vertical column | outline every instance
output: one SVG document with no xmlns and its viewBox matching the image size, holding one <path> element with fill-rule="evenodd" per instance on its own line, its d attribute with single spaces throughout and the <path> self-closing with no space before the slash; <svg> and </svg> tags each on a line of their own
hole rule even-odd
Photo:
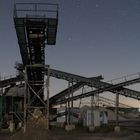
<svg viewBox="0 0 140 140">
<path fill-rule="evenodd" d="M 119 126 L 119 121 L 118 123 L 119 119 L 119 115 L 118 117 L 119 113 L 119 109 L 118 111 L 119 103 L 119 95 L 120 94 L 116 93 L 116 105 L 115 109 L 116 119 L 116 126 Z"/>
<path fill-rule="evenodd" d="M 11 100 L 12 106 L 12 123 L 14 123 L 14 112 L 15 114 L 14 110 L 15 112 L 14 107 L 14 97 L 13 95 Z"/>
<path fill-rule="evenodd" d="M 79 110 L 81 108 L 82 98 L 80 98 L 79 106 Z M 84 86 L 83 84 L 82 91 L 82 95 L 84 92 Z"/>
<path fill-rule="evenodd" d="M 69 102 L 70 95 L 70 91 L 71 93 L 70 88 L 70 81 L 68 81 L 68 90 L 69 88 L 68 95 L 68 126 L 70 123 L 70 100 Z"/>
<path fill-rule="evenodd" d="M 93 107 L 94 101 L 94 96 L 95 95 L 91 96 L 91 126 L 94 126 L 94 105 Z"/>
<path fill-rule="evenodd" d="M 48 64 L 48 69 L 47 80 L 46 84 L 47 83 L 46 85 L 47 87 L 46 86 L 47 90 L 47 128 L 49 131 L 49 124 L 50 126 L 49 121 L 50 117 L 49 106 L 49 99 L 50 89 L 49 91 L 50 87 L 50 66 Z"/>
<path fill-rule="evenodd" d="M 119 121 L 119 115 L 118 117 L 119 113 L 119 95 L 120 94 L 116 93 L 116 106 L 115 110 L 116 116 L 116 125 L 114 129 L 117 134 L 120 132 Z"/>
<path fill-rule="evenodd" d="M 25 77 L 24 75 L 25 81 L 25 85 L 26 91 L 24 95 L 24 132 L 26 132 L 26 120 L 27 116 L 26 118 L 27 110 L 27 101 L 26 101 L 28 93 L 28 86 L 27 82 L 28 82 L 27 69 L 27 65 L 25 68 Z"/>
<path fill-rule="evenodd" d="M 73 123 L 73 115 L 74 111 L 73 106 L 73 99 L 71 102 L 71 123 Z M 72 82 L 71 95 L 72 99 L 73 97 L 73 82 Z"/>
<path fill-rule="evenodd" d="M 67 124 L 68 123 L 67 112 L 68 112 L 67 101 L 65 103 L 65 113 L 66 111 L 65 118 L 65 123 Z"/>
<path fill-rule="evenodd" d="M 2 89 L 0 89 L 1 94 L 0 97 L 0 129 L 2 126 L 2 118 L 3 106 L 3 96 Z"/>
<path fill-rule="evenodd" d="M 2 125 L 2 117 L 3 105 L 2 106 L 3 98 L 3 90 L 4 89 L 0 88 L 0 95 L 1 93 L 0 98 L 0 129 Z M 0 82 L 1 80 L 1 72 L 0 74 Z"/>
</svg>

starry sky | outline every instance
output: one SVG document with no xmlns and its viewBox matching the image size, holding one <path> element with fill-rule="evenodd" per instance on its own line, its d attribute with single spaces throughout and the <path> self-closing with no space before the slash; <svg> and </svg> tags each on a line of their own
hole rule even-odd
<svg viewBox="0 0 140 140">
<path fill-rule="evenodd" d="M 59 21 L 57 37 L 57 42 L 55 46 L 46 46 L 46 64 L 50 64 L 52 68 L 64 71 L 69 72 L 88 77 L 94 77 L 92 76 L 102 75 L 106 81 L 129 74 L 140 72 L 140 66 L 139 62 L 140 56 L 139 54 L 140 50 L 140 0 L 47 0 L 47 2 L 55 2 L 59 4 Z M 1 0 L 0 9 L 0 72 L 2 76 L 13 75 L 16 71 L 14 65 L 16 61 L 21 61 L 14 25 L 13 18 L 13 8 L 14 0 Z M 53 93 L 64 88 L 64 82 L 58 82 L 57 80 L 52 82 L 55 86 L 53 88 Z M 15 2 L 46 2 L 46 0 L 15 0 Z M 121 98 L 127 102 L 134 104 L 136 100 L 132 100 Z M 139 85 L 130 87 L 140 91 Z M 139 105 L 138 101 L 135 105 Z"/>
</svg>

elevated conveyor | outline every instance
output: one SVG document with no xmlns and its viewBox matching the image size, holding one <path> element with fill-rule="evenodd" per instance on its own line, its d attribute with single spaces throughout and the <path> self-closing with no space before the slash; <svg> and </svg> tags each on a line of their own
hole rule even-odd
<svg viewBox="0 0 140 140">
<path fill-rule="evenodd" d="M 115 107 L 116 105 L 116 104 L 115 100 L 111 100 L 111 99 L 100 96 L 98 98 L 99 102 L 100 102 L 106 106 L 109 107 Z M 119 105 L 117 105 L 121 108 L 134 108 L 134 107 L 127 105 L 123 103 L 119 102 Z"/>
<path fill-rule="evenodd" d="M 76 91 L 82 87 L 87 83 L 84 82 L 79 82 L 75 84 L 64 90 L 50 98 L 50 104 L 54 104 L 55 102 L 56 101 L 62 98 L 66 98 L 64 97 L 69 95 L 67 94 L 72 94 L 68 92 L 70 91 L 75 92 Z M 91 78 L 88 79 L 93 79 L 100 80 L 103 78 L 100 76 Z"/>
<path fill-rule="evenodd" d="M 35 3 L 16 3 L 14 9 L 14 19 L 17 36 L 19 45 L 19 47 L 22 59 L 24 68 L 28 65 L 32 65 L 39 64 L 44 65 L 45 63 L 45 46 L 48 45 L 55 45 L 56 41 L 57 28 L 58 22 L 58 6 L 57 4 Z M 35 91 L 37 93 L 42 89 L 44 81 L 44 72 L 42 68 L 40 67 L 28 67 L 27 71 L 27 80 L 33 83 L 37 82 L 41 83 L 39 84 L 31 85 L 32 91 L 30 89 L 30 97 L 31 99 L 34 95 L 33 91 Z M 37 99 L 36 98 L 35 104 L 41 104 L 39 100 Z M 43 92 L 39 95 L 42 100 L 43 98 Z"/>
<path fill-rule="evenodd" d="M 114 83 L 116 83 L 116 81 L 117 79 L 109 81 L 108 83 L 99 80 L 103 79 L 102 76 L 95 77 L 91 78 L 87 78 L 82 76 L 77 75 L 53 69 L 50 69 L 50 76 L 60 79 L 67 80 L 68 82 L 68 80 L 76 82 L 77 83 L 73 85 L 73 90 L 75 91 L 82 87 L 83 85 L 87 85 L 92 87 L 93 81 L 96 83 L 95 81 L 98 81 L 98 86 L 95 84 L 94 85 L 93 87 L 98 88 L 99 88 L 100 83 L 106 87 L 110 86 Z M 119 86 L 109 90 L 110 92 L 115 93 L 119 93 L 119 94 L 127 97 L 131 97 L 135 99 L 139 99 L 140 93 L 140 92 L 123 87 L 124 86 L 129 86 L 127 85 L 138 83 L 139 81 L 139 75 L 138 73 L 134 75 L 134 77 L 129 78 L 128 77 L 129 81 L 125 81 L 128 79 L 125 77 L 124 77 L 120 79 L 125 82 L 123 82 L 123 86 L 121 85 L 119 85 Z M 17 82 L 21 81 L 21 78 L 19 77 L 11 77 L 13 78 L 4 79 L 1 81 L 0 82 L 0 87 L 4 87 Z M 50 98 L 50 103 L 54 103 L 58 100 L 62 100 L 60 99 L 63 98 L 68 95 L 69 91 L 69 89 L 66 89 L 61 92 L 57 94 Z M 72 88 L 71 86 L 70 89 Z M 110 84 L 111 82 L 112 84 Z"/>
<path fill-rule="evenodd" d="M 76 100 L 78 99 L 87 97 L 95 95 L 102 93 L 106 91 L 110 91 L 114 93 L 115 93 L 115 92 L 120 94 L 121 95 L 132 98 L 139 100 L 140 100 L 140 92 L 135 92 L 137 93 L 133 94 L 129 92 L 127 93 L 123 92 L 122 87 L 128 85 L 132 84 L 137 83 L 139 82 L 140 78 L 135 78 L 137 79 L 130 80 L 116 84 L 117 85 L 113 85 L 109 84 L 108 86 L 98 88 L 97 90 L 92 91 L 82 94 L 69 98 L 64 99 L 60 100 L 57 101 L 56 104 L 62 104 L 66 102 L 67 101 L 71 101 Z M 118 92 L 117 90 L 118 88 Z"/>
<path fill-rule="evenodd" d="M 109 91 L 113 93 L 117 93 L 124 96 L 140 100 L 140 92 L 129 89 L 124 87 L 125 86 L 127 86 L 138 83 L 140 82 L 140 74 L 138 73 L 122 77 L 119 81 L 118 83 L 114 80 L 109 81 L 108 83 L 106 82 L 101 81 L 98 79 L 91 79 L 81 76 L 69 73 L 68 73 L 61 71 L 53 69 L 50 69 L 50 76 L 60 79 L 66 80 L 72 82 L 84 82 L 86 86 L 87 85 L 95 88 L 100 89 L 95 92 L 97 93 L 101 93 L 105 91 Z M 84 97 L 93 95 L 94 93 L 93 94 L 87 93 L 88 94 L 76 96 L 80 98 L 82 97 L 83 99 Z M 64 97 L 65 96 L 68 94 L 68 89 L 62 92 Z M 61 97 L 57 98 L 57 100 L 61 100 L 62 96 Z M 62 93 L 57 94 L 59 95 Z M 115 82 L 115 86 L 114 84 Z M 55 96 L 57 97 L 57 95 Z M 47 72 L 47 69 L 46 70 Z"/>
<path fill-rule="evenodd" d="M 19 82 L 23 80 L 23 78 L 19 76 L 12 76 L 14 77 L 9 77 L 5 79 L 0 80 L 0 88 L 2 88 L 15 84 L 17 82 Z"/>
<path fill-rule="evenodd" d="M 108 87 L 112 85 L 113 85 L 113 83 L 107 82 L 100 81 L 102 78 L 102 76 L 100 76 L 100 80 L 95 78 L 96 79 L 92 78 L 94 79 L 84 77 L 79 75 L 74 74 L 61 71 L 60 70 L 50 69 L 50 76 L 60 79 L 66 80 L 70 82 L 85 82 L 87 84 L 92 86 L 96 88 L 101 88 Z M 127 86 L 138 83 L 140 82 L 140 74 L 138 73 L 135 74 L 130 76 L 132 77 L 130 79 L 128 74 L 127 78 L 126 76 L 122 77 L 122 80 L 117 83 L 116 85 L 120 84 L 118 83 L 123 83 L 123 85 L 119 85 L 119 89 L 120 88 L 123 86 Z M 47 69 L 45 70 L 46 72 L 47 75 Z M 117 86 L 116 88 L 118 88 Z"/>
</svg>

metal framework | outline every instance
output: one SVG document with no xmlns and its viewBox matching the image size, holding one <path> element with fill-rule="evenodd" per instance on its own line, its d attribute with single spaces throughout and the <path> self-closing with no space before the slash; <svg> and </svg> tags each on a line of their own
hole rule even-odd
<svg viewBox="0 0 140 140">
<path fill-rule="evenodd" d="M 23 77 L 17 76 L 13 76 L 15 77 L 11 77 L 1 80 L 0 81 L 0 88 L 1 88 L 11 85 L 16 84 L 14 83 L 19 82 L 23 80 Z"/>
<path fill-rule="evenodd" d="M 49 109 L 46 109 L 47 107 L 49 108 L 49 83 L 47 86 L 47 91 L 48 103 L 47 105 L 44 101 L 44 75 L 45 77 L 44 69 L 48 70 L 47 74 L 49 78 L 49 68 L 45 66 L 45 46 L 48 45 L 55 45 L 56 41 L 57 28 L 58 22 L 58 5 L 56 4 L 40 3 L 16 3 L 14 7 L 14 19 L 17 36 L 21 55 L 23 63 L 23 68 L 25 68 L 25 77 L 26 89 L 26 93 L 24 97 L 24 130 L 26 129 L 27 113 L 32 115 L 32 110 L 36 108 L 39 108 L 43 113 L 43 109 L 46 110 L 44 114 L 48 113 L 47 114 L 48 125 L 47 127 L 49 130 Z"/>
<path fill-rule="evenodd" d="M 57 94 L 51 98 L 50 97 L 50 102 L 52 105 L 65 104 L 66 104 L 66 113 L 65 111 L 66 119 L 66 123 L 70 124 L 70 115 L 72 115 L 72 105 L 70 108 L 70 101 L 71 101 L 73 105 L 73 101 L 79 99 L 91 96 L 92 97 L 95 95 L 99 95 L 99 93 L 103 93 L 105 91 L 110 91 L 116 94 L 116 125 L 118 125 L 118 114 L 119 94 L 122 95 L 136 99 L 140 100 L 140 92 L 134 91 L 123 87 L 123 86 L 127 86 L 132 84 L 139 83 L 140 81 L 140 73 L 129 75 L 119 78 L 119 82 L 118 83 L 118 79 L 114 79 L 109 83 L 100 81 L 101 77 L 87 78 L 72 74 L 56 70 L 52 69 L 50 71 L 51 76 L 55 76 L 54 77 L 67 80 L 69 82 L 68 87 L 68 88 Z M 97 90 L 82 94 L 77 96 L 73 96 L 73 93 L 75 91 L 82 87 L 84 85 L 88 85 L 88 86 L 97 88 Z M 74 86 L 72 81 L 75 81 L 76 83 Z M 71 88 L 70 86 L 70 81 L 72 84 Z M 69 95 L 71 95 L 72 93 L 72 96 Z M 71 109 L 71 113 L 70 111 Z"/>
<path fill-rule="evenodd" d="M 136 74 L 129 78 L 131 76 L 126 77 L 126 76 L 122 79 L 118 81 L 122 81 L 122 82 L 115 85 L 112 84 L 115 83 L 116 83 L 116 80 L 111 80 L 111 84 L 106 82 L 100 81 L 102 78 L 101 76 L 94 77 L 92 78 L 88 78 L 73 74 L 60 71 L 52 69 L 49 69 L 49 75 L 57 78 L 62 79 L 69 81 L 69 84 L 67 84 L 72 86 L 68 86 L 68 88 L 61 92 L 50 98 L 49 101 L 51 105 L 55 105 L 63 103 L 65 103 L 67 108 L 66 111 L 66 115 L 71 114 L 72 116 L 72 112 L 68 112 L 70 107 L 70 100 L 71 102 L 71 108 L 73 105 L 73 100 L 81 99 L 82 98 L 92 96 L 92 95 L 101 93 L 105 91 L 110 91 L 114 93 L 118 93 L 127 97 L 130 97 L 135 99 L 139 99 L 140 95 L 140 92 L 128 89 L 123 87 L 131 84 L 139 83 L 140 80 L 139 73 Z M 71 93 L 75 92 L 77 90 L 83 86 L 83 85 L 87 85 L 94 88 L 97 83 L 99 84 L 98 87 L 99 90 L 92 91 L 87 93 L 83 93 L 83 94 L 77 96 L 73 96 Z M 0 82 L 5 83 L 4 85 L 8 85 L 8 83 L 10 84 L 12 80 L 12 82 L 16 82 L 17 81 L 12 79 L 6 80 Z M 46 67 L 43 72 L 44 74 L 48 75 L 48 68 Z M 104 87 L 100 87 L 100 82 L 103 86 L 104 84 Z M 32 86 L 32 84 L 34 84 L 35 83 L 30 81 Z M 40 102 L 40 101 L 35 101 L 35 103 Z M 30 89 L 31 92 L 34 92 L 32 91 L 34 90 Z M 41 92 L 41 90 L 39 93 L 40 96 Z M 74 81 L 74 85 L 72 82 L 72 81 Z M 33 71 L 32 69 L 29 70 Z M 35 99 L 37 100 L 39 98 Z M 36 66 L 38 65 L 33 65 Z M 2 83 L 1 85 L 3 85 Z M 67 116 L 66 118 L 68 118 Z M 34 96 L 34 93 L 33 94 Z"/>
<path fill-rule="evenodd" d="M 26 123 L 29 116 L 29 113 L 33 118 L 34 109 L 37 109 L 43 113 L 43 116 L 45 116 L 47 124 L 46 128 L 49 129 L 49 65 L 27 65 L 25 68 L 25 77 L 26 93 L 24 95 L 24 131 L 26 131 Z M 44 85 L 44 81 L 31 81 L 28 76 L 28 70 L 31 69 L 29 70 L 35 69 L 39 69 L 37 68 L 42 68 L 42 70 L 46 69 L 47 67 L 48 71 L 47 78 Z M 44 88 L 46 87 L 47 89 L 47 103 L 45 102 L 43 97 L 44 93 Z M 38 91 L 37 92 L 35 87 L 38 87 Z"/>
<path fill-rule="evenodd" d="M 17 35 L 20 51 L 22 58 L 24 68 L 28 65 L 40 64 L 43 65 L 45 64 L 45 53 L 44 51 L 46 43 L 49 45 L 54 45 L 56 41 L 57 24 L 58 20 L 58 5 L 51 4 L 31 3 L 25 4 L 27 3 L 16 3 L 14 9 L 14 19 Z M 34 82 L 40 81 L 39 85 L 35 85 L 30 87 L 31 96 L 34 95 L 34 92 L 38 93 L 41 92 L 42 85 L 44 81 L 44 72 L 42 68 L 43 67 L 28 67 L 27 71 L 28 80 L 31 81 L 36 81 Z M 43 94 L 41 94 L 39 98 L 43 99 Z M 38 104 L 40 103 L 35 103 Z"/>
<path fill-rule="evenodd" d="M 114 84 L 112 80 L 111 83 L 101 81 L 103 76 L 92 77 L 94 78 L 88 78 L 81 76 L 61 71 L 53 69 L 50 69 L 50 67 L 45 65 L 45 49 L 46 45 L 55 45 L 56 41 L 57 28 L 58 24 L 58 4 L 38 3 L 17 3 L 14 7 L 14 20 L 20 52 L 23 64 L 23 68 L 25 71 L 25 80 L 26 92 L 24 96 L 24 130 L 26 130 L 26 123 L 28 118 L 28 114 L 32 114 L 34 109 L 37 108 L 41 110 L 46 115 L 47 113 L 47 120 L 48 124 L 47 128 L 49 129 L 49 112 L 50 104 L 55 105 L 65 103 L 67 107 L 67 113 L 69 117 L 71 113 L 69 107 L 73 108 L 73 101 L 79 99 L 91 96 L 107 91 L 120 95 L 122 95 L 136 99 L 140 100 L 140 92 L 128 89 L 122 86 L 126 86 L 140 82 L 140 73 L 138 76 L 131 79 L 127 79 L 127 77 L 124 77 L 124 81 L 119 82 Z M 49 78 L 50 76 L 68 81 L 68 88 L 60 93 L 49 99 Z M 73 96 L 74 92 L 84 85 L 89 85 L 87 86 L 96 88 L 96 90 L 86 93 L 80 94 L 82 95 Z M 18 77 L 14 77 L 6 80 L 0 81 L 0 88 L 17 82 L 23 80 Z M 44 77 L 46 74 L 48 78 L 46 82 L 47 94 L 47 102 L 44 101 Z M 70 123 L 70 118 L 68 118 L 68 123 Z"/>
<path fill-rule="evenodd" d="M 62 79 L 69 81 L 73 81 L 77 83 L 74 85 L 73 86 L 73 90 L 75 91 L 82 87 L 83 85 L 87 85 L 91 87 L 93 87 L 97 89 L 96 91 L 90 91 L 92 92 L 82 94 L 72 98 L 75 100 L 82 98 L 93 95 L 95 92 L 98 93 L 98 92 L 101 93 L 105 91 L 107 91 L 111 92 L 115 94 L 117 93 L 124 96 L 132 98 L 139 100 L 140 98 L 140 92 L 126 88 L 123 86 L 127 86 L 138 83 L 140 82 L 140 74 L 138 73 L 122 77 L 123 78 L 119 78 L 119 83 L 117 78 L 108 82 L 100 81 L 103 78 L 100 76 L 92 78 L 88 78 L 81 76 L 56 70 L 52 69 L 50 69 L 50 76 L 57 78 Z M 53 104 L 59 104 L 62 100 L 66 100 L 65 97 L 66 96 L 69 94 L 69 88 L 61 92 L 50 98 L 50 103 Z M 71 86 L 70 88 L 72 88 Z"/>
<path fill-rule="evenodd" d="M 101 106 L 109 108 L 114 108 L 116 106 L 116 102 L 115 101 L 117 100 L 111 100 L 113 99 L 106 98 L 102 96 L 98 96 L 98 100 L 99 104 L 98 102 L 99 106 Z M 121 109 L 131 109 L 129 108 L 133 109 L 137 109 L 133 107 L 122 103 L 120 102 L 119 101 L 119 106 L 117 106 Z M 89 101 L 82 101 L 81 104 L 84 105 L 88 105 L 92 103 Z M 94 102 L 93 104 L 95 105 L 93 106 L 97 106 L 95 101 Z M 95 97 L 94 101 L 95 99 L 96 99 L 96 95 Z"/>
<path fill-rule="evenodd" d="M 122 82 L 114 85 L 110 84 L 106 83 L 108 84 L 104 84 L 107 86 L 98 86 L 98 89 L 93 91 L 92 91 L 82 94 L 66 99 L 63 98 L 57 101 L 56 100 L 56 104 L 61 104 L 65 103 L 65 100 L 69 101 L 76 100 L 78 99 L 87 97 L 99 94 L 100 93 L 102 93 L 106 91 L 110 91 L 114 93 L 119 93 L 117 94 L 123 95 L 127 97 L 132 97 L 130 98 L 138 99 L 139 101 L 140 97 L 140 93 L 138 91 L 137 94 L 131 94 L 131 91 L 129 94 L 129 92 L 127 93 L 123 92 L 123 86 L 127 86 L 132 84 L 139 83 L 140 81 L 140 76 L 138 73 L 137 77 L 134 77 L 134 79 L 129 79 L 131 80 L 124 79 L 126 80 Z M 106 82 L 102 82 L 100 81 L 98 82 L 104 83 Z"/>
<path fill-rule="evenodd" d="M 45 45 L 55 45 L 56 41 L 56 37 L 58 20 L 58 5 L 41 3 L 27 3 L 29 4 L 23 3 L 16 3 L 14 9 L 14 19 L 17 36 L 20 50 L 21 55 L 23 63 L 24 66 L 39 63 L 44 64 L 45 59 L 44 52 Z"/>
</svg>

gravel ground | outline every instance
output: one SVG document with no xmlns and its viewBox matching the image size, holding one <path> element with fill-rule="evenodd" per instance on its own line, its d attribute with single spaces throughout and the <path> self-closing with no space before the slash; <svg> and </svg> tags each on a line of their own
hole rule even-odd
<svg viewBox="0 0 140 140">
<path fill-rule="evenodd" d="M 139 140 L 140 138 L 140 133 L 135 133 L 127 130 L 123 131 L 122 131 L 118 134 L 113 133 L 115 132 L 103 133 L 90 133 L 85 129 L 77 129 L 70 132 L 66 132 L 64 129 L 58 128 L 54 128 L 50 131 L 48 131 L 44 129 L 35 127 L 30 127 L 32 128 L 28 128 L 26 133 L 24 133 L 21 131 L 15 132 L 17 133 L 11 134 L 6 132 L 2 133 L 1 131 L 0 136 L 0 140 Z"/>
</svg>

